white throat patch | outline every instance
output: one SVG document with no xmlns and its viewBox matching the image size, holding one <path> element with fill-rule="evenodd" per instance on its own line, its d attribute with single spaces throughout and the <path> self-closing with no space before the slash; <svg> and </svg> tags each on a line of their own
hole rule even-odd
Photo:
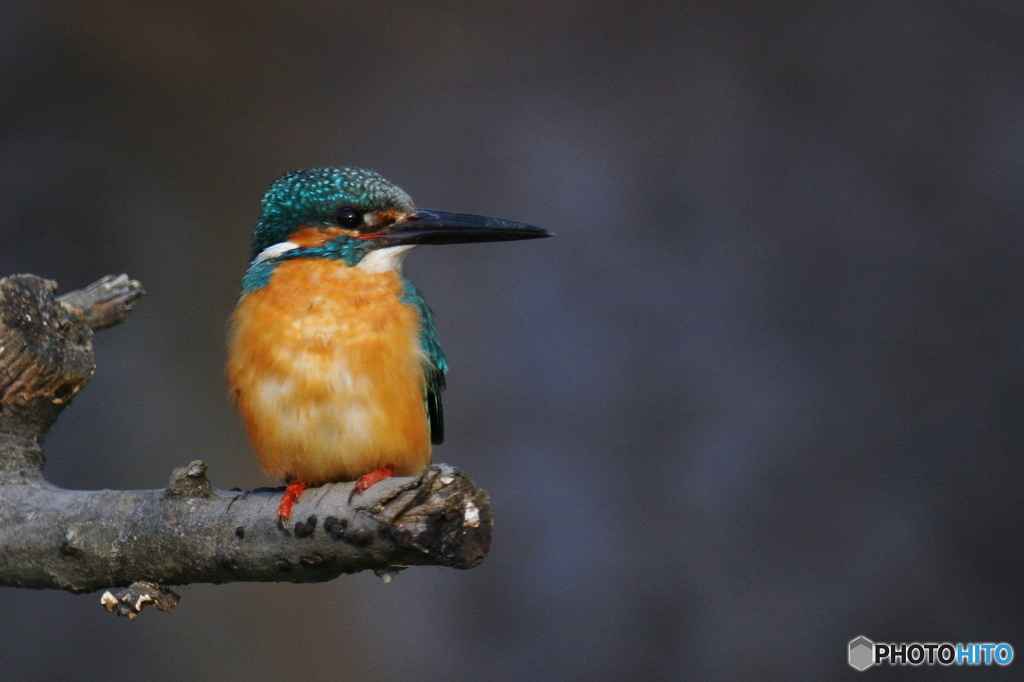
<svg viewBox="0 0 1024 682">
<path fill-rule="evenodd" d="M 262 262 L 276 257 L 292 249 L 298 248 L 298 245 L 289 241 L 285 241 L 270 246 L 266 248 L 256 256 L 250 265 L 255 265 Z"/>
<path fill-rule="evenodd" d="M 369 252 L 356 266 L 368 273 L 378 274 L 394 270 L 401 272 L 404 259 L 408 252 L 417 245 L 400 245 L 389 247 L 380 248 Z M 250 267 L 260 263 L 277 257 L 300 246 L 287 240 L 267 247 L 250 263 Z"/>
<path fill-rule="evenodd" d="M 408 252 L 417 245 L 400 245 L 375 249 L 366 254 L 356 266 L 369 273 L 377 274 L 392 271 L 401 272 L 404 259 Z"/>
</svg>

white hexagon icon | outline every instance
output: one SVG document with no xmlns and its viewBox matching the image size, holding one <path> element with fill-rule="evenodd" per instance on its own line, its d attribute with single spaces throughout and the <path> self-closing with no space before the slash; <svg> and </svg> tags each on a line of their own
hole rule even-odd
<svg viewBox="0 0 1024 682">
<path fill-rule="evenodd" d="M 873 665 L 874 643 L 862 635 L 849 642 L 848 659 L 849 665 L 859 671 L 863 671 Z"/>
</svg>

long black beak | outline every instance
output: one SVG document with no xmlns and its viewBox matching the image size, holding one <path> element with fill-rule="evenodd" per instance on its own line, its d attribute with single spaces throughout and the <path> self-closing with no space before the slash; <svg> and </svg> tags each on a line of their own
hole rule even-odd
<svg viewBox="0 0 1024 682">
<path fill-rule="evenodd" d="M 389 226 L 386 230 L 373 236 L 389 245 L 448 244 L 477 242 L 531 239 L 553 236 L 550 232 L 542 228 L 520 222 L 476 215 L 424 209 L 417 209 L 415 214 L 406 220 Z"/>
</svg>

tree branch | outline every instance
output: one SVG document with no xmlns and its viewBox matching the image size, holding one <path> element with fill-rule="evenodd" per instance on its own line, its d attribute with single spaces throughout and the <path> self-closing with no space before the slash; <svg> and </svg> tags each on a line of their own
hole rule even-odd
<svg viewBox="0 0 1024 682">
<path fill-rule="evenodd" d="M 129 587 L 117 594 L 107 592 L 102 601 L 112 611 L 133 617 L 148 603 L 169 611 L 178 597 L 162 586 L 201 582 L 260 581 L 317 582 L 370 568 L 388 579 L 396 571 L 413 565 L 442 565 L 469 569 L 482 561 L 490 547 L 491 515 L 488 496 L 467 476 L 444 465 L 434 465 L 417 477 L 385 480 L 349 501 L 353 483 L 336 483 L 308 490 L 294 509 L 292 532 L 278 530 L 275 517 L 282 489 L 215 491 L 206 476 L 206 463 L 196 461 L 174 472 L 167 489 L 143 491 L 74 491 L 57 488 L 44 480 L 41 442 L 50 425 L 93 374 L 92 331 L 122 322 L 143 292 L 140 285 L 124 276 L 105 278 L 87 288 L 54 299 L 55 283 L 30 275 L 17 275 L 0 280 L 0 585 L 86 592 L 111 587 Z"/>
</svg>

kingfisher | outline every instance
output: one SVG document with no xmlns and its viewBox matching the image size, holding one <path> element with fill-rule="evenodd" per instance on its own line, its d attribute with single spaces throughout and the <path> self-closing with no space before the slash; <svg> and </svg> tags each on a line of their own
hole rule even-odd
<svg viewBox="0 0 1024 682">
<path fill-rule="evenodd" d="M 374 171 L 354 168 L 321 168 L 289 172 L 277 180 L 264 195 L 240 297 L 230 323 L 227 370 L 230 391 L 264 472 L 287 483 L 278 511 L 278 524 L 283 528 L 305 487 L 340 481 L 355 481 L 354 495 L 391 476 L 414 476 L 431 464 L 432 446 L 444 441 L 442 398 L 448 366 L 435 331 L 432 313 L 420 292 L 402 273 L 403 259 L 417 245 L 530 239 L 551 236 L 545 229 L 512 220 L 415 208 L 407 193 Z"/>
</svg>

